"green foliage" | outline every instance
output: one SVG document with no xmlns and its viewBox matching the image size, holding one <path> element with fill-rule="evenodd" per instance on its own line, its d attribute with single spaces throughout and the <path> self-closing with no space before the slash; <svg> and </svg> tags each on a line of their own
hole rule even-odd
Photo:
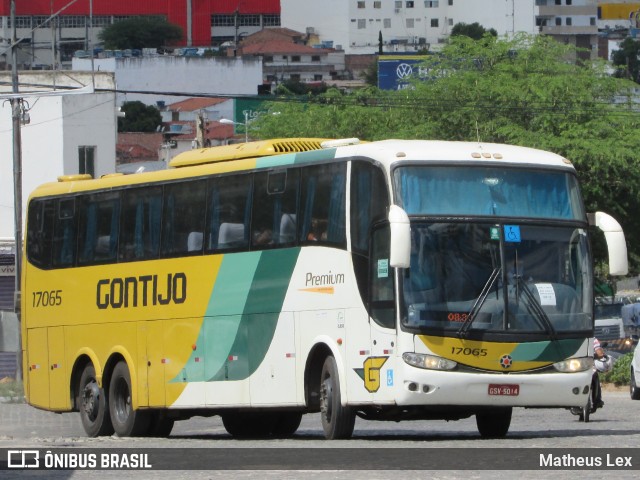
<svg viewBox="0 0 640 480">
<path fill-rule="evenodd" d="M 612 52 L 612 63 L 620 68 L 616 71 L 616 76 L 623 78 L 629 78 L 640 84 L 640 40 L 636 40 L 627 36 L 619 45 L 621 48 Z"/>
<path fill-rule="evenodd" d="M 633 352 L 624 355 L 616 360 L 611 371 L 604 374 L 600 374 L 600 381 L 606 383 L 612 383 L 618 386 L 630 385 L 630 367 L 633 356 Z"/>
<path fill-rule="evenodd" d="M 475 22 L 471 24 L 462 23 L 458 23 L 453 26 L 450 36 L 452 37 L 457 36 L 466 36 L 470 38 L 475 40 L 479 40 L 483 38 L 487 34 L 497 38 L 497 31 L 492 28 L 488 30 L 486 29 L 477 22 Z"/>
<path fill-rule="evenodd" d="M 156 107 L 152 106 L 148 106 L 139 101 L 124 102 L 120 110 L 125 113 L 125 118 L 118 118 L 118 132 L 154 132 L 162 122 L 162 118 L 160 113 Z"/>
<path fill-rule="evenodd" d="M 11 380 L 9 381 L 4 381 L 0 383 L 0 397 L 7 403 L 24 403 L 24 392 L 23 383 L 15 380 Z"/>
<path fill-rule="evenodd" d="M 169 23 L 164 17 L 152 16 L 138 16 L 118 21 L 104 28 L 99 35 L 99 39 L 103 42 L 106 49 L 131 49 L 156 48 L 172 44 L 174 42 L 182 39 L 183 35 L 182 28 L 177 25 Z"/>
<path fill-rule="evenodd" d="M 370 87 L 347 96 L 333 89 L 317 97 L 277 98 L 270 109 L 282 113 L 277 116 L 264 115 L 254 121 L 254 132 L 262 138 L 289 136 L 305 136 L 335 138 L 354 137 L 370 140 L 388 138 L 460 140 L 506 143 L 553 151 L 571 160 L 577 169 L 582 185 L 585 204 L 588 211 L 602 210 L 616 217 L 622 223 L 629 249 L 632 271 L 637 272 L 640 265 L 640 217 L 634 214 L 640 194 L 640 169 L 638 163 L 640 117 L 632 102 L 633 82 L 609 76 L 604 63 L 576 63 L 577 53 L 575 47 L 559 43 L 545 36 L 521 35 L 507 41 L 486 34 L 478 41 L 466 36 L 452 37 L 439 54 L 427 56 L 422 69 L 426 76 L 413 82 L 412 88 L 399 91 L 381 91 Z M 606 262 L 606 253 L 601 242 L 595 241 L 596 263 Z"/>
</svg>

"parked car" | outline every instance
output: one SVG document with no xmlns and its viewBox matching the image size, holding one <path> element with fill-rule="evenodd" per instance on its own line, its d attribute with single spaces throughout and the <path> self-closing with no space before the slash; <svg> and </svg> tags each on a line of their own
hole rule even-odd
<svg viewBox="0 0 640 480">
<path fill-rule="evenodd" d="M 640 400 L 640 343 L 638 343 L 638 337 L 634 335 L 634 340 L 636 341 L 636 345 L 631 363 L 630 370 L 630 395 L 632 400 Z"/>
</svg>

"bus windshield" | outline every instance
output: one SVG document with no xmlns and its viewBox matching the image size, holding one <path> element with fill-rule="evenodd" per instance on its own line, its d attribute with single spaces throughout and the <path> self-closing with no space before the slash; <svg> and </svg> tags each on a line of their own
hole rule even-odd
<svg viewBox="0 0 640 480">
<path fill-rule="evenodd" d="M 585 221 L 585 215 L 581 201 L 576 177 L 568 172 L 556 170 L 544 170 L 520 169 L 496 166 L 420 166 L 408 165 L 399 167 L 394 172 L 398 204 L 410 215 L 441 215 L 452 216 L 465 215 L 538 218 L 547 218 Z"/>
<path fill-rule="evenodd" d="M 405 326 L 422 330 L 437 329 L 456 335 L 475 330 L 502 332 L 535 332 L 554 336 L 559 333 L 592 329 L 592 288 L 587 235 L 585 229 L 566 226 L 546 226 L 523 224 L 412 221 L 412 248 L 410 268 L 404 270 L 402 278 L 402 320 Z"/>
</svg>

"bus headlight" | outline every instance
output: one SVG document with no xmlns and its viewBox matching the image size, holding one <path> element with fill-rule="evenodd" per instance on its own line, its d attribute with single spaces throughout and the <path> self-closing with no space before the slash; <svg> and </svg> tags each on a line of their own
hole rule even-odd
<svg viewBox="0 0 640 480">
<path fill-rule="evenodd" d="M 579 358 L 574 358 L 552 364 L 557 371 L 564 373 L 570 373 L 584 371 L 593 368 L 593 357 L 581 357 Z"/>
<path fill-rule="evenodd" d="M 408 364 L 412 366 L 425 369 L 440 370 L 451 370 L 458 366 L 456 362 L 440 357 L 432 355 L 409 352 L 405 352 L 403 355 L 403 360 Z"/>
</svg>

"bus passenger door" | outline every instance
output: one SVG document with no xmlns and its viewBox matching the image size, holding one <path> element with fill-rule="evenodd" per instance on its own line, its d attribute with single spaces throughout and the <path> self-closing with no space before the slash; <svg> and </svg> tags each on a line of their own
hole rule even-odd
<svg viewBox="0 0 640 480">
<path fill-rule="evenodd" d="M 370 256 L 369 281 L 369 299 L 371 350 L 367 365 L 365 365 L 365 385 L 368 381 L 368 390 L 373 394 L 374 402 L 383 404 L 393 402 L 396 383 L 395 375 L 395 365 L 397 342 L 394 278 L 394 271 L 389 264 L 389 246 L 390 234 L 389 225 L 387 224 L 373 230 Z"/>
</svg>

